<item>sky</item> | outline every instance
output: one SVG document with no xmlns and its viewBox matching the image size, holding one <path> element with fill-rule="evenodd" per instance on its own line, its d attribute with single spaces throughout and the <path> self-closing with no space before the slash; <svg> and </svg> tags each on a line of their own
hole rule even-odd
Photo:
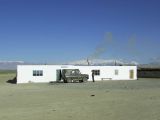
<svg viewBox="0 0 160 120">
<path fill-rule="evenodd" d="M 60 63 L 70 61 L 85 59 L 94 54 L 101 45 L 105 46 L 105 50 L 96 57 L 100 59 L 123 59 L 132 61 L 136 61 L 140 63 L 145 63 L 149 62 L 153 59 L 160 58 L 160 48 L 159 50 L 160 41 L 159 37 L 160 33 L 160 0 L 0 0 L 0 61 L 14 60 L 32 62 Z M 104 42 L 108 33 L 113 36 L 110 42 Z"/>
</svg>

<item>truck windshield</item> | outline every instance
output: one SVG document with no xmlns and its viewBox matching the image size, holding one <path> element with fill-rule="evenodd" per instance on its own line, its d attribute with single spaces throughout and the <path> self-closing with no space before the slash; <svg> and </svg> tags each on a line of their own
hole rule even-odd
<svg viewBox="0 0 160 120">
<path fill-rule="evenodd" d="M 70 75 L 73 74 L 71 75 L 80 74 L 80 71 L 76 69 L 72 70 L 68 70 L 66 71 L 66 75 Z"/>
</svg>

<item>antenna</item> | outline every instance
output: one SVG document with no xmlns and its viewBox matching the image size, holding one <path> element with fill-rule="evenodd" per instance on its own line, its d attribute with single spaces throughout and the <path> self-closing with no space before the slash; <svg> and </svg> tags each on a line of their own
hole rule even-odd
<svg viewBox="0 0 160 120">
<path fill-rule="evenodd" d="M 88 58 L 87 57 L 87 63 L 89 67 L 90 65 Z"/>
<path fill-rule="evenodd" d="M 117 66 L 117 63 L 115 59 L 115 66 Z"/>
</svg>

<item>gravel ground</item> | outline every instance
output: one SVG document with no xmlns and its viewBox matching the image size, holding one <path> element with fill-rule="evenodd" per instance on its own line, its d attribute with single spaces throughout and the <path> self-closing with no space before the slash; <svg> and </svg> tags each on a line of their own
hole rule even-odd
<svg viewBox="0 0 160 120">
<path fill-rule="evenodd" d="M 160 120 L 160 79 L 140 79 L 136 81 L 104 81 L 92 83 L 93 82 L 81 83 L 68 83 L 70 84 L 58 83 L 28 84 L 21 84 L 19 85 L 7 83 L 6 81 L 13 78 L 16 75 L 12 74 L 1 74 L 0 77 L 0 120 L 83 120 L 120 120 Z"/>
</svg>

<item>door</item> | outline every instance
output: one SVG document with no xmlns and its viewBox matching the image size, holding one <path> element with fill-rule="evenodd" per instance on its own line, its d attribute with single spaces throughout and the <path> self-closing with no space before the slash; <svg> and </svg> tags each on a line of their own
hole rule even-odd
<svg viewBox="0 0 160 120">
<path fill-rule="evenodd" d="M 134 79 L 134 70 L 130 70 L 130 79 Z"/>
<path fill-rule="evenodd" d="M 61 80 L 61 69 L 57 69 L 59 70 L 56 70 L 56 80 L 57 82 Z"/>
</svg>

